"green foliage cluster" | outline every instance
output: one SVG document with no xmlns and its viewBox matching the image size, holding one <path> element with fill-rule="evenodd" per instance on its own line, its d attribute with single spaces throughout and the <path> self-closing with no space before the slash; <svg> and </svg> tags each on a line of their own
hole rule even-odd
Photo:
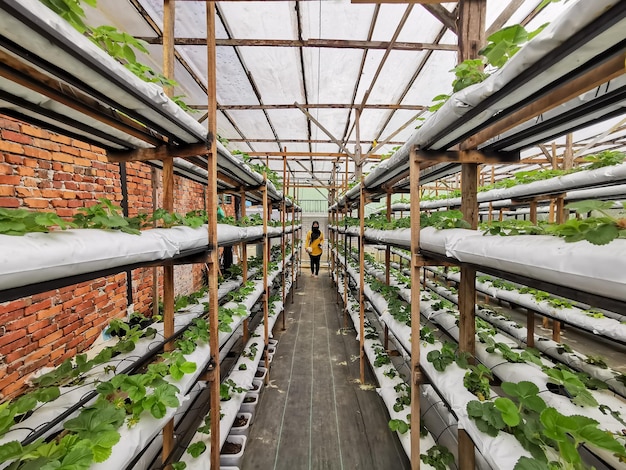
<svg viewBox="0 0 626 470">
<path fill-rule="evenodd" d="M 566 208 L 575 210 L 579 217 L 567 220 L 564 224 L 555 224 L 543 223 L 535 225 L 528 221 L 511 219 L 505 221 L 480 224 L 485 235 L 499 235 L 503 236 L 514 235 L 552 235 L 560 237 L 569 243 L 585 240 L 593 245 L 605 245 L 616 239 L 626 239 L 626 218 L 614 217 L 609 211 L 614 207 L 615 203 L 610 201 L 586 200 L 568 204 Z M 621 204 L 626 210 L 626 203 Z"/>
<path fill-rule="evenodd" d="M 422 462 L 433 467 L 437 470 L 446 470 L 452 467 L 455 462 L 454 456 L 445 446 L 439 445 L 435 445 L 427 450 L 426 454 L 420 454 L 420 458 Z"/>
<path fill-rule="evenodd" d="M 485 71 L 485 66 L 490 66 L 495 69 L 501 68 L 521 47 L 525 43 L 530 40 L 545 28 L 547 24 L 543 25 L 536 30 L 529 32 L 521 25 L 517 24 L 502 29 L 494 33 L 487 38 L 487 45 L 478 53 L 483 57 L 476 59 L 466 59 L 450 71 L 454 72 L 455 78 L 452 83 L 453 93 L 457 92 L 474 84 L 480 83 L 490 76 L 490 73 Z M 442 94 L 433 98 L 434 104 L 430 106 L 429 111 L 436 112 L 451 96 L 446 94 Z"/>
<path fill-rule="evenodd" d="M 70 228 L 119 230 L 123 232 L 138 235 L 142 229 L 155 226 L 167 228 L 180 225 L 196 228 L 206 223 L 206 213 L 202 211 L 191 211 L 185 215 L 170 213 L 162 209 L 157 209 L 152 216 L 141 214 L 135 217 L 123 217 L 122 208 L 106 198 L 100 198 L 98 203 L 90 206 L 80 208 L 73 217 L 71 222 L 64 221 L 57 214 L 46 212 L 33 212 L 22 209 L 8 209 L 0 208 L 0 234 L 11 235 L 22 235 L 32 232 L 47 232 L 54 227 L 58 227 L 64 230 Z"/>
<path fill-rule="evenodd" d="M 610 432 L 599 429 L 597 421 L 582 415 L 564 416 L 555 409 L 548 407 L 540 396 L 538 387 L 530 382 L 523 381 L 518 383 L 502 382 L 502 389 L 507 396 L 499 397 L 492 401 L 470 401 L 466 407 L 469 417 L 475 421 L 478 429 L 495 438 L 501 431 L 514 435 L 523 447 L 532 454 L 532 458 L 522 457 L 515 466 L 517 470 L 566 468 L 571 469 L 581 469 L 585 468 L 578 449 L 582 445 L 609 450 L 621 458 L 626 457 L 626 449 Z M 557 449 L 556 457 L 559 461 L 549 461 L 546 452 L 549 447 Z"/>
<path fill-rule="evenodd" d="M 275 187 L 279 190 L 283 188 L 282 182 L 282 178 L 273 170 L 266 165 L 260 162 L 258 163 L 252 163 L 252 157 L 248 154 L 239 150 L 234 150 L 230 152 L 234 155 L 238 155 L 242 157 L 244 162 L 254 171 L 262 175 L 265 174 L 267 179 L 272 182 Z"/>
<path fill-rule="evenodd" d="M 220 388 L 220 397 L 221 401 L 227 401 L 231 399 L 234 393 L 242 393 L 246 391 L 246 389 L 237 385 L 232 379 L 228 379 L 221 383 Z"/>
</svg>

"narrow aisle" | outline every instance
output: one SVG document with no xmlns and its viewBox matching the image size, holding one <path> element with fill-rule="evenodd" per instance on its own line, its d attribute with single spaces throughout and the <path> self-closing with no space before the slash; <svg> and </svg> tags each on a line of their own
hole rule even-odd
<svg viewBox="0 0 626 470">
<path fill-rule="evenodd" d="M 349 330 L 343 330 L 343 316 L 332 283 L 326 270 L 315 279 L 304 269 L 292 304 L 287 302 L 286 331 L 281 331 L 282 320 L 277 321 L 274 337 L 279 341 L 272 364 L 270 382 L 262 394 L 246 446 L 242 470 L 319 470 L 323 469 L 336 470 L 400 470 L 411 467 L 398 440 L 389 429 L 387 412 L 374 387 L 375 382 L 367 365 L 366 370 L 366 386 L 361 387 L 359 380 L 358 342 L 351 324 Z"/>
</svg>

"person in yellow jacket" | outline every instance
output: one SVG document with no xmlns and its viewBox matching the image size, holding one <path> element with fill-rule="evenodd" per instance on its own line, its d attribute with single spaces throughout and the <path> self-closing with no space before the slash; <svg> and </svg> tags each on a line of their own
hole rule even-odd
<svg viewBox="0 0 626 470">
<path fill-rule="evenodd" d="M 323 233 L 319 230 L 319 221 L 314 221 L 312 224 L 312 228 L 306 235 L 305 247 L 310 256 L 311 274 L 316 277 L 318 276 L 320 267 L 320 260 L 323 252 L 322 247 L 324 240 Z"/>
</svg>

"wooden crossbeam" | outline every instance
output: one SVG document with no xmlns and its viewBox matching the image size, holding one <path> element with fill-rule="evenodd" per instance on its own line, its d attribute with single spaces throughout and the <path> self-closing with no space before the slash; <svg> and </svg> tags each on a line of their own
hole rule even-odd
<svg viewBox="0 0 626 470">
<path fill-rule="evenodd" d="M 200 144 L 192 144 L 184 146 L 175 146 L 161 145 L 153 148 L 135 149 L 127 151 L 109 151 L 106 156 L 110 162 L 128 162 L 137 161 L 160 160 L 165 160 L 169 158 L 180 157 L 184 158 L 202 155 L 207 155 L 208 151 L 205 143 Z"/>
<path fill-rule="evenodd" d="M 423 43 L 409 42 L 369 41 L 357 40 L 325 39 L 319 39 L 315 38 L 303 40 L 295 39 L 253 39 L 231 38 L 222 38 L 216 40 L 216 46 L 235 47 L 300 47 L 346 49 L 366 49 L 383 50 L 387 49 L 412 51 L 421 50 L 433 50 L 456 51 L 458 47 L 454 44 Z M 194 46 L 206 46 L 206 38 L 179 37 L 175 39 L 175 45 Z M 137 37 L 137 39 L 142 40 L 149 44 L 157 45 L 162 44 L 162 37 Z"/>
<path fill-rule="evenodd" d="M 415 149 L 415 157 L 418 162 L 435 162 L 470 163 L 484 164 L 505 163 L 518 163 L 520 159 L 520 155 L 518 151 L 512 152 L 485 152 L 476 150 L 458 151 L 437 151 L 423 150 Z"/>
</svg>

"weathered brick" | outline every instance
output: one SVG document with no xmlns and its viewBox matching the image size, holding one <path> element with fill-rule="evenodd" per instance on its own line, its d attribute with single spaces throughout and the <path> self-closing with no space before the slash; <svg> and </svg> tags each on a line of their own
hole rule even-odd
<svg viewBox="0 0 626 470">
<path fill-rule="evenodd" d="M 21 144 L 13 142 L 6 140 L 0 140 L 0 152 L 4 152 L 18 154 L 23 154 L 24 152 L 24 148 Z"/>
<path fill-rule="evenodd" d="M 0 175 L 0 185 L 19 185 L 20 183 L 21 177 L 17 175 Z"/>
<path fill-rule="evenodd" d="M 18 330 L 16 331 L 8 331 L 1 335 L 0 336 L 0 346 L 2 346 L 11 343 L 20 339 L 26 336 L 26 331 L 22 330 Z"/>
<path fill-rule="evenodd" d="M 15 187 L 11 186 L 0 186 L 0 197 L 11 197 L 15 196 Z"/>
<path fill-rule="evenodd" d="M 16 198 L 12 197 L 0 197 L 0 207 L 6 207 L 13 208 L 20 207 L 20 200 Z"/>
<path fill-rule="evenodd" d="M 36 175 L 36 173 L 34 169 L 29 167 L 21 166 L 19 167 L 18 167 L 16 172 L 19 176 L 23 176 L 32 177 Z"/>
<path fill-rule="evenodd" d="M 49 136 L 48 132 L 40 128 L 31 126 L 30 125 L 22 124 L 21 128 L 21 132 L 24 134 L 34 137 L 43 138 L 41 139 L 48 138 Z"/>
<path fill-rule="evenodd" d="M 74 156 L 78 156 L 79 155 L 79 151 L 80 150 L 75 147 L 68 145 L 63 145 L 60 150 L 64 153 L 70 155 Z"/>
<path fill-rule="evenodd" d="M 26 353 L 22 352 L 30 345 L 33 344 L 36 349 L 37 345 L 32 343 L 29 337 L 25 336 L 17 341 L 12 342 L 0 347 L 0 354 L 5 355 L 5 363 L 11 363 L 20 358 Z"/>
<path fill-rule="evenodd" d="M 23 298 L 15 300 L 7 302 L 0 303 L 0 315 L 5 313 L 24 308 L 32 303 L 29 298 Z"/>
<path fill-rule="evenodd" d="M 21 387 L 21 383 L 17 388 L 15 386 L 18 382 L 20 378 L 20 374 L 16 371 L 9 375 L 6 375 L 0 382 L 0 390 L 2 390 L 2 397 L 4 398 L 9 396 Z"/>
<path fill-rule="evenodd" d="M 17 155 L 8 154 L 6 155 L 5 156 L 5 162 L 10 164 L 17 165 L 23 165 L 25 160 L 24 157 Z"/>
<path fill-rule="evenodd" d="M 46 351 L 45 356 L 35 361 L 30 361 L 25 362 L 24 366 L 19 369 L 20 375 L 24 376 L 28 375 L 44 367 L 49 365 L 49 351 Z"/>
<path fill-rule="evenodd" d="M 22 339 L 15 343 L 17 345 L 19 342 L 20 346 L 7 353 L 5 359 L 7 363 L 13 365 L 17 364 L 18 369 L 23 362 L 25 358 L 31 353 L 39 348 L 38 343 L 30 341 L 30 338 L 23 338 L 27 341 L 24 345 Z"/>
<path fill-rule="evenodd" d="M 62 191 L 58 189 L 45 189 L 41 191 L 41 196 L 45 198 L 51 199 L 60 198 L 62 197 Z"/>
<path fill-rule="evenodd" d="M 36 302 L 25 308 L 25 314 L 30 315 L 51 307 L 52 305 L 52 298 L 48 294 L 44 298 L 40 298 L 32 299 Z"/>
<path fill-rule="evenodd" d="M 34 198 L 26 198 L 28 199 L 24 199 L 24 203 L 27 207 L 41 209 L 48 208 L 49 206 L 48 200 L 44 199 Z"/>
<path fill-rule="evenodd" d="M 32 335 L 33 340 L 39 340 L 43 335 L 48 334 L 56 330 L 55 325 L 50 325 L 50 319 L 44 319 L 39 321 L 35 320 L 31 325 L 29 325 L 27 329 L 28 333 Z"/>
<path fill-rule="evenodd" d="M 41 193 L 39 190 L 31 188 L 21 187 L 16 187 L 16 192 L 18 197 L 26 198 L 33 197 L 41 197 Z"/>
<path fill-rule="evenodd" d="M 41 160 L 51 160 L 52 154 L 50 150 L 34 147 L 24 147 L 24 155 L 35 158 Z"/>
<path fill-rule="evenodd" d="M 58 304 L 47 308 L 43 308 L 36 312 L 36 317 L 38 321 L 45 318 L 49 318 L 53 317 L 57 323 L 58 319 L 58 315 L 63 311 L 63 304 Z"/>
<path fill-rule="evenodd" d="M 58 142 L 62 144 L 69 145 L 71 144 L 72 139 L 69 137 L 62 135 L 51 133 L 50 135 L 50 139 L 55 142 Z"/>
<path fill-rule="evenodd" d="M 35 138 L 33 141 L 32 145 L 35 147 L 42 149 L 47 150 L 54 152 L 59 150 L 60 149 L 60 145 L 59 144 L 47 139 L 39 139 Z"/>
<path fill-rule="evenodd" d="M 0 165 L 0 175 L 12 175 L 14 172 L 13 166 L 8 164 L 2 163 Z"/>
<path fill-rule="evenodd" d="M 73 163 L 75 157 L 71 155 L 61 152 L 53 152 L 53 157 L 52 155 L 53 160 L 57 161 L 58 162 Z"/>
<path fill-rule="evenodd" d="M 32 316 L 27 316 L 5 324 L 7 331 L 11 331 L 20 330 L 27 327 L 29 324 L 33 322 L 33 320 Z"/>
<path fill-rule="evenodd" d="M 43 337 L 39 340 L 39 346 L 44 346 L 49 344 L 62 337 L 63 337 L 63 330 L 59 330 L 55 332 L 47 335 Z"/>
</svg>

